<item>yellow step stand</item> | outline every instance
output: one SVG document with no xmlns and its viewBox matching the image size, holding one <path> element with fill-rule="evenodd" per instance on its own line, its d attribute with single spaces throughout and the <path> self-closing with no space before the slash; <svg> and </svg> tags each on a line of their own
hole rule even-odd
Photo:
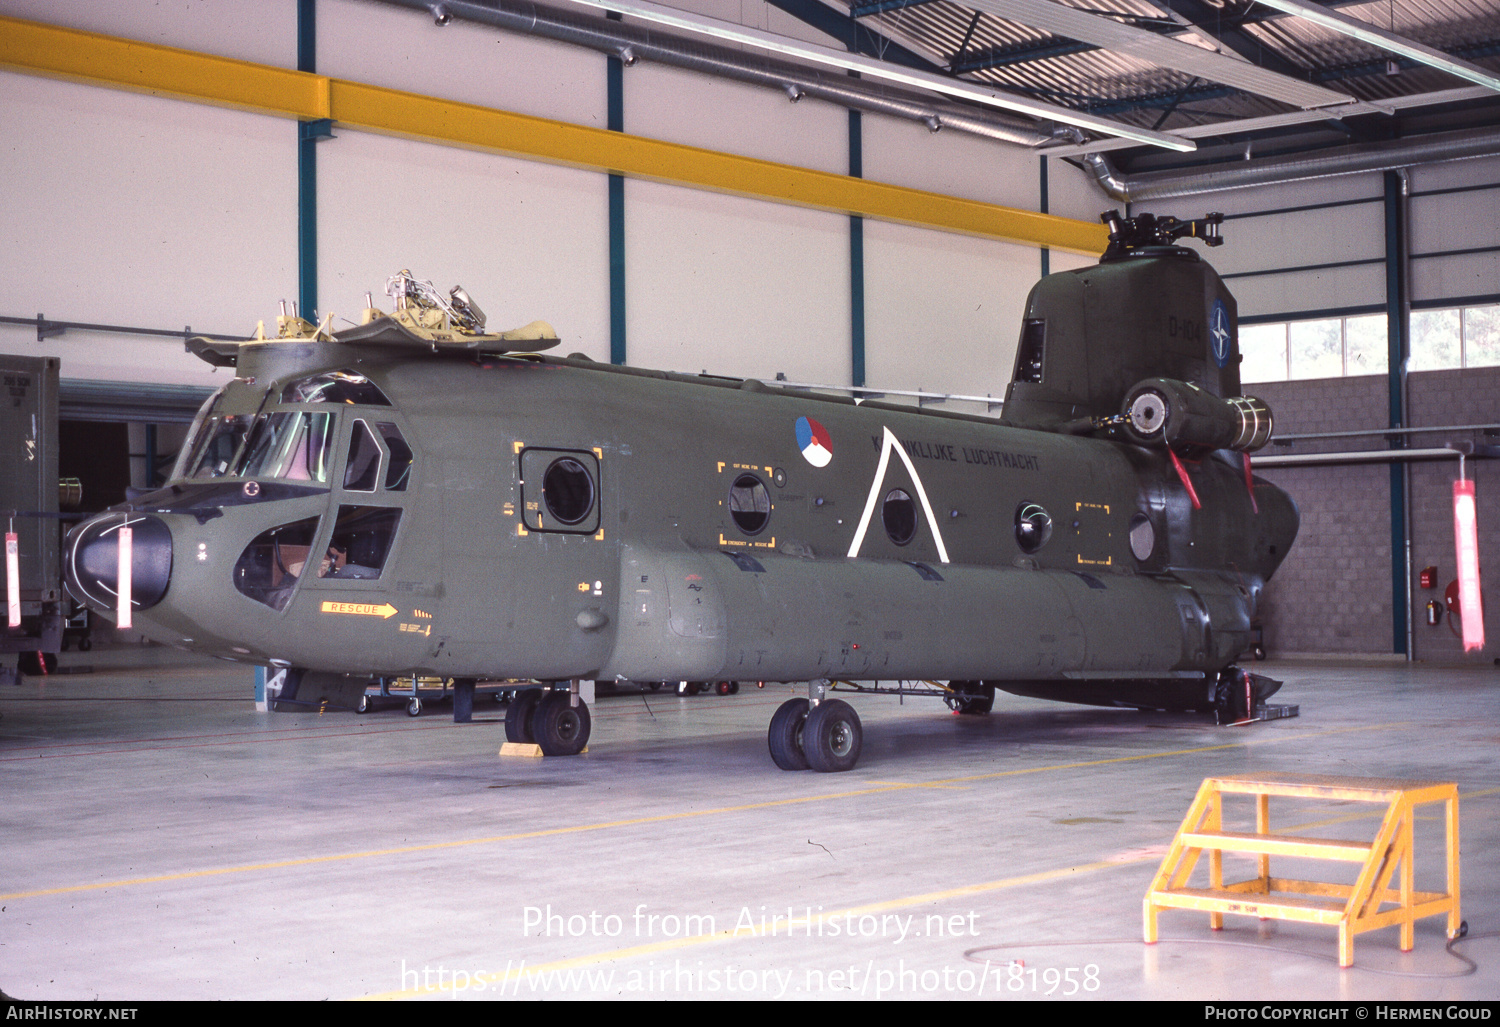
<svg viewBox="0 0 1500 1027">
<path fill-rule="evenodd" d="M 1354 935 L 1399 924 L 1401 952 L 1414 948 L 1414 920 L 1446 913 L 1448 938 L 1461 937 L 1458 796 L 1455 783 L 1268 773 L 1205 778 L 1144 899 L 1144 939 L 1149 945 L 1157 940 L 1157 916 L 1164 909 L 1186 909 L 1209 913 L 1211 929 L 1222 929 L 1224 913 L 1333 925 L 1339 928 L 1339 966 L 1352 966 Z M 1270 834 L 1270 796 L 1381 803 L 1387 807 L 1378 831 L 1371 843 Z M 1446 892 L 1424 892 L 1415 890 L 1414 825 L 1417 806 L 1437 802 L 1445 803 Z M 1355 883 L 1346 885 L 1272 877 L 1269 862 L 1273 855 L 1360 863 Z M 1256 832 L 1250 833 L 1222 831 L 1225 794 L 1255 796 Z M 1249 853 L 1257 858 L 1257 877 L 1226 885 L 1223 880 L 1223 852 Z M 1209 853 L 1209 887 L 1188 887 L 1201 853 Z M 1399 867 L 1399 882 L 1391 886 Z"/>
</svg>

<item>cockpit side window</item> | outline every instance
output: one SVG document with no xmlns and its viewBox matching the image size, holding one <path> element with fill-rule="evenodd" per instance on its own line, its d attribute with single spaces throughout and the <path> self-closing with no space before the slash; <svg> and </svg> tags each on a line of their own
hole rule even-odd
<svg viewBox="0 0 1500 1027">
<path fill-rule="evenodd" d="M 341 505 L 327 551 L 318 571 L 319 578 L 354 579 L 372 579 L 380 577 L 389 554 L 403 512 L 398 508 Z"/>
<path fill-rule="evenodd" d="M 264 390 L 255 386 L 252 379 L 235 379 L 217 391 L 200 409 L 185 441 L 170 479 L 209 479 L 231 474 L 242 444 L 265 397 Z"/>
<path fill-rule="evenodd" d="M 283 387 L 280 399 L 281 403 L 333 403 L 384 406 L 391 405 L 384 393 L 364 376 L 347 370 L 316 374 L 290 382 Z"/>
<path fill-rule="evenodd" d="M 389 458 L 384 487 L 389 491 L 405 491 L 410 476 L 413 459 L 412 451 L 398 427 L 394 423 L 382 422 L 377 426 L 389 452 Z"/>
<path fill-rule="evenodd" d="M 357 418 L 351 427 L 350 444 L 343 485 L 345 490 L 351 491 L 374 492 L 379 470 L 381 451 L 366 421 Z"/>
</svg>

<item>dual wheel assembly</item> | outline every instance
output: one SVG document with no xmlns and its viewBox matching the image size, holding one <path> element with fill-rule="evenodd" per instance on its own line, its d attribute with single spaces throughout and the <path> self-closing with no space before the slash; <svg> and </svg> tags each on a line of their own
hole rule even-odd
<svg viewBox="0 0 1500 1027">
<path fill-rule="evenodd" d="M 768 744 L 773 761 L 783 770 L 804 770 L 809 768 L 822 772 L 848 771 L 856 765 L 862 748 L 862 727 L 858 715 L 849 704 L 837 699 L 824 699 L 815 705 L 805 698 L 794 698 L 782 704 L 773 715 L 768 732 Z"/>
<path fill-rule="evenodd" d="M 577 755 L 586 747 L 591 732 L 591 719 L 587 704 L 568 691 L 531 688 L 518 691 L 507 708 L 505 720 L 506 739 L 510 742 L 538 744 L 545 756 Z"/>
</svg>

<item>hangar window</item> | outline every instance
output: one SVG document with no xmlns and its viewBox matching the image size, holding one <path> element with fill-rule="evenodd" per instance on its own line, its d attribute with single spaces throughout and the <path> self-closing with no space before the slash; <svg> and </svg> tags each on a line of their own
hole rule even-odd
<svg viewBox="0 0 1500 1027">
<path fill-rule="evenodd" d="M 1377 314 L 1303 321 L 1242 325 L 1239 330 L 1239 345 L 1242 356 L 1241 380 L 1247 383 L 1383 374 L 1389 365 L 1385 314 Z"/>
<path fill-rule="evenodd" d="M 1015 518 L 1015 533 L 1017 542 L 1023 552 L 1034 553 L 1044 546 L 1051 536 L 1053 525 L 1052 519 L 1045 509 L 1038 504 L 1022 502 L 1018 507 Z"/>
<path fill-rule="evenodd" d="M 281 403 L 333 403 L 390 406 L 390 402 L 379 388 L 362 375 L 346 370 L 341 370 L 313 375 L 288 383 L 282 390 Z"/>
<path fill-rule="evenodd" d="M 379 577 L 389 554 L 401 515 L 400 508 L 341 505 L 328 548 L 319 566 L 318 577 L 341 579 L 373 579 Z"/>
<path fill-rule="evenodd" d="M 570 457 L 564 457 L 551 462 L 543 477 L 543 500 L 550 514 L 563 524 L 572 526 L 584 521 L 594 507 L 594 491 L 593 480 L 587 469 L 578 461 Z"/>
<path fill-rule="evenodd" d="M 917 524 L 915 503 L 907 492 L 901 489 L 893 489 L 885 496 L 882 507 L 882 518 L 885 529 L 891 541 L 898 545 L 903 546 L 910 542 L 916 533 Z"/>
<path fill-rule="evenodd" d="M 762 531 L 768 522 L 771 506 L 768 492 L 764 484 L 755 475 L 743 474 L 736 478 L 730 490 L 728 503 L 731 516 L 742 532 L 748 535 L 755 535 Z"/>
<path fill-rule="evenodd" d="M 306 564 L 320 518 L 314 517 L 278 526 L 256 536 L 240 555 L 232 571 L 234 585 L 241 593 L 278 611 L 284 609 Z"/>
<path fill-rule="evenodd" d="M 283 411 L 258 416 L 250 435 L 238 473 L 241 477 L 290 479 L 326 483 L 329 477 L 335 422 L 333 414 Z"/>
</svg>

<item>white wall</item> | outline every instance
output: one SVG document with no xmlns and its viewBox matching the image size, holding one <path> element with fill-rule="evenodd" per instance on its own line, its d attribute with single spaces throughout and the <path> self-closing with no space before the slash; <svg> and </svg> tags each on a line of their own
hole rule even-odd
<svg viewBox="0 0 1500 1027">
<path fill-rule="evenodd" d="M 296 125 L 286 120 L 8 73 L 0 78 L 0 168 L 9 201 L 0 208 L 1 314 L 245 334 L 297 292 Z M 350 319 L 402 267 L 445 288 L 461 283 L 501 328 L 547 318 L 565 338 L 561 349 L 608 357 L 607 179 L 597 174 L 341 129 L 318 145 L 319 306 Z M 843 383 L 851 376 L 848 217 L 648 182 L 628 181 L 625 190 L 628 360 L 647 366 Z M 1024 297 L 1040 271 L 1038 250 L 912 227 L 865 222 L 866 379 L 882 387 L 1001 393 L 1008 377 Z M 439 28 L 423 13 L 360 0 L 319 0 L 317 61 L 324 74 L 588 125 L 606 121 L 606 58 L 593 52 L 457 22 Z M 848 170 L 847 114 L 840 107 L 643 63 L 624 71 L 625 127 L 630 133 L 837 173 Z M 296 64 L 295 2 L 258 0 L 90 3 L 83 0 L 0 0 L 0 13 L 287 67 Z M 863 118 L 863 172 L 870 179 L 1031 209 L 1039 203 L 1038 159 L 1027 151 L 868 114 Z M 222 379 L 171 341 L 73 332 L 38 346 L 32 329 L 0 327 L 0 348 L 62 355 L 67 377 L 213 384 Z M 829 39 L 757 0 L 691 0 L 699 12 L 827 44 Z M 1052 210 L 1093 218 L 1105 204 L 1074 168 L 1052 161 Z M 1088 261 L 1054 252 L 1054 269 Z"/>
</svg>

